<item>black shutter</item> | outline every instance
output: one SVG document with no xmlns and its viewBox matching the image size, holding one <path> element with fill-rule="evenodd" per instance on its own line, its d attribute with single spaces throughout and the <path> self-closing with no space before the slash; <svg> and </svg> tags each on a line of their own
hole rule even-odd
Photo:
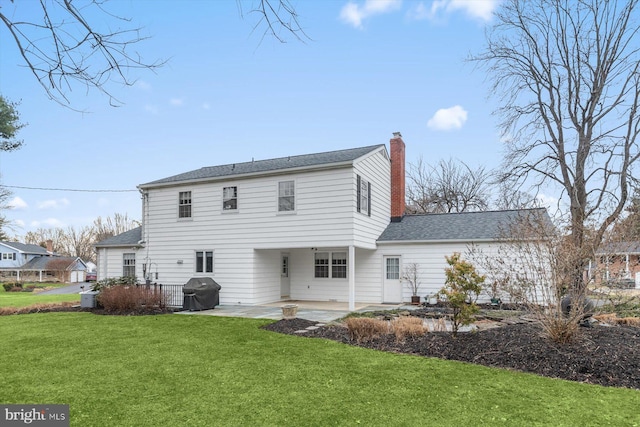
<svg viewBox="0 0 640 427">
<path fill-rule="evenodd" d="M 368 204 L 367 202 L 368 210 L 367 215 L 370 216 L 371 216 L 371 183 L 369 182 L 366 184 L 368 185 L 368 189 L 367 193 L 368 197 Z"/>
<path fill-rule="evenodd" d="M 357 175 L 357 212 L 360 212 L 361 210 L 361 179 L 360 175 Z"/>
</svg>

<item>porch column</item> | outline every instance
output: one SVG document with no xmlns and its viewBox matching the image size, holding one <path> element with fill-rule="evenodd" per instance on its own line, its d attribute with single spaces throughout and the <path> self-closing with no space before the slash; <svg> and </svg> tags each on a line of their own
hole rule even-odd
<svg viewBox="0 0 640 427">
<path fill-rule="evenodd" d="M 349 248 L 349 257 L 348 255 L 349 263 L 348 267 L 349 277 L 349 311 L 355 311 L 355 248 L 352 244 Z"/>
<path fill-rule="evenodd" d="M 16 279 L 19 283 L 20 281 L 20 270 L 17 270 L 17 279 Z"/>
</svg>

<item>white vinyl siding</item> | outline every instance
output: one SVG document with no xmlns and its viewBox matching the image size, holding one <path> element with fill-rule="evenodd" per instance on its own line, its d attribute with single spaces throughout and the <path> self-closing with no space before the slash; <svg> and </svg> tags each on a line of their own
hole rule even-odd
<svg viewBox="0 0 640 427">
<path fill-rule="evenodd" d="M 350 245 L 372 249 L 376 248 L 376 240 L 389 221 L 388 201 L 381 200 L 388 195 L 389 180 L 382 177 L 381 185 L 376 180 L 390 171 L 385 149 L 358 160 L 356 167 L 348 166 L 323 170 L 305 170 L 283 175 L 238 178 L 202 183 L 193 183 L 150 189 L 146 198 L 144 231 L 142 238 L 145 242 L 144 257 L 158 266 L 158 283 L 183 284 L 196 273 L 195 251 L 213 251 L 215 256 L 212 273 L 205 273 L 222 286 L 220 297 L 222 304 L 256 304 L 277 301 L 280 297 L 281 260 L 280 255 L 283 250 L 290 254 L 291 299 L 300 296 L 307 299 L 348 301 L 348 278 L 334 277 L 314 279 L 314 258 L 309 248 L 319 248 L 316 252 L 347 253 Z M 372 184 L 371 201 L 371 217 L 356 212 L 356 174 L 367 177 Z M 176 221 L 176 196 L 181 191 L 191 191 L 191 221 Z M 241 209 L 231 215 L 223 210 L 224 187 L 236 187 Z M 280 183 L 295 183 L 287 194 L 292 194 L 294 211 L 279 211 Z M 347 266 L 336 256 L 335 275 L 348 277 Z M 364 301 L 359 293 L 358 283 L 356 289 L 358 301 Z M 363 289 L 374 289 L 370 284 L 364 284 Z M 356 281 L 359 260 L 356 255 Z"/>
</svg>

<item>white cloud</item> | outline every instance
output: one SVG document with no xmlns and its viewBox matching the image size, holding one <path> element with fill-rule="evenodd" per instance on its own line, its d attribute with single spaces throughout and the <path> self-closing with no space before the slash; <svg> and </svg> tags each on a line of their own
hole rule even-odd
<svg viewBox="0 0 640 427">
<path fill-rule="evenodd" d="M 13 223 L 20 228 L 24 228 L 25 224 L 25 221 L 20 219 L 15 219 L 17 220 L 13 220 Z"/>
<path fill-rule="evenodd" d="M 63 199 L 55 199 L 47 200 L 40 202 L 38 202 L 37 208 L 42 210 L 47 209 L 57 209 L 61 208 L 70 204 L 69 200 L 65 198 L 61 198 Z"/>
<path fill-rule="evenodd" d="M 184 100 L 180 98 L 173 98 L 169 100 L 170 104 L 170 105 L 180 107 L 178 106 L 182 106 L 184 104 Z"/>
<path fill-rule="evenodd" d="M 10 201 L 9 200 L 8 206 L 13 209 L 25 209 L 29 206 L 28 205 L 24 200 L 17 196 Z"/>
<path fill-rule="evenodd" d="M 444 131 L 462 128 L 467 119 L 467 112 L 462 106 L 457 105 L 452 107 L 444 109 L 440 109 L 428 120 L 427 125 L 431 129 Z"/>
<path fill-rule="evenodd" d="M 449 14 L 460 11 L 472 18 L 484 21 L 490 21 L 494 12 L 501 0 L 434 0 L 431 5 L 431 8 L 427 8 L 423 2 L 412 8 L 409 14 L 413 19 L 421 20 L 424 19 L 433 19 L 444 14 Z"/>
<path fill-rule="evenodd" d="M 40 221 L 35 220 L 30 223 L 30 226 L 34 228 L 45 227 L 50 227 L 55 228 L 64 227 L 64 223 L 58 219 L 54 218 L 47 218 L 47 219 Z"/>
<path fill-rule="evenodd" d="M 211 108 L 210 104 L 208 103 L 203 103 L 202 106 L 203 109 L 208 110 Z"/>
<path fill-rule="evenodd" d="M 358 4 L 350 1 L 342 8 L 339 16 L 342 21 L 356 28 L 361 29 L 363 28 L 362 21 L 365 19 L 375 15 L 387 13 L 399 9 L 402 2 L 401 0 L 365 0 L 364 4 Z"/>
</svg>

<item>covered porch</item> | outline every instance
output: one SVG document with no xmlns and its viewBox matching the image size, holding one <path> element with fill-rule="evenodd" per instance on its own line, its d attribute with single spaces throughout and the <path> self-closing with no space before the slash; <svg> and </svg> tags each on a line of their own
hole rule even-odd
<svg viewBox="0 0 640 427">
<path fill-rule="evenodd" d="M 339 247 L 275 248 L 255 250 L 254 289 L 255 303 L 259 305 L 272 304 L 280 304 L 292 300 L 303 304 L 307 302 L 315 304 L 323 303 L 332 309 L 354 311 L 366 304 L 381 304 L 380 290 L 375 287 L 375 280 L 368 279 L 366 285 L 362 286 L 357 277 L 363 270 L 363 265 L 370 265 L 370 260 L 374 251 L 353 246 Z"/>
</svg>

